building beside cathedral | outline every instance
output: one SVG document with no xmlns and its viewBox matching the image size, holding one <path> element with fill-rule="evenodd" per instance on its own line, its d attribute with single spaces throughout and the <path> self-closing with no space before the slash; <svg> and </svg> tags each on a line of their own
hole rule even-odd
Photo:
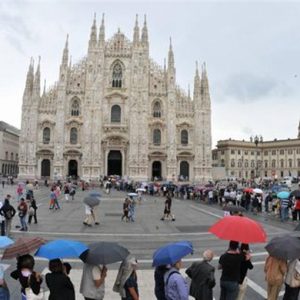
<svg viewBox="0 0 300 300">
<path fill-rule="evenodd" d="M 168 60 L 162 68 L 149 57 L 149 45 L 147 24 L 145 18 L 141 34 L 137 18 L 133 31 L 133 38 L 131 42 L 119 29 L 109 40 L 105 38 L 104 18 L 103 17 L 98 34 L 95 18 L 92 25 L 86 57 L 72 65 L 69 57 L 68 38 L 64 47 L 58 81 L 48 90 L 40 91 L 40 60 L 35 71 L 33 59 L 29 66 L 23 98 L 19 164 L 19 177 L 24 179 L 37 178 L 64 178 L 68 176 L 78 176 L 85 180 L 99 178 L 100 175 L 125 175 L 135 180 L 150 180 L 155 177 L 170 180 L 184 179 L 194 182 L 204 182 L 211 179 L 211 107 L 208 81 L 205 64 L 199 73 L 197 65 L 195 70 L 193 98 L 176 84 L 176 72 L 174 56 L 171 41 L 168 52 Z"/>
</svg>

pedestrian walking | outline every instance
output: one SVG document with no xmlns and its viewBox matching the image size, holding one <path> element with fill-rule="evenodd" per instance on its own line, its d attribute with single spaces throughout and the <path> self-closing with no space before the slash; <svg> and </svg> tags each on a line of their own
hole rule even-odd
<svg viewBox="0 0 300 300">
<path fill-rule="evenodd" d="M 83 222 L 83 224 L 88 226 L 91 227 L 92 225 L 93 220 L 92 217 L 92 207 L 88 206 L 90 205 L 85 204 L 85 218 Z"/>
<path fill-rule="evenodd" d="M 221 291 L 220 300 L 236 300 L 239 292 L 239 285 L 240 275 L 241 263 L 243 258 L 239 251 L 238 246 L 239 248 L 239 243 L 235 241 L 229 241 L 229 249 L 220 257 L 218 269 L 222 269 L 222 274 L 220 280 Z"/>
<path fill-rule="evenodd" d="M 54 259 L 49 261 L 49 269 L 51 273 L 47 273 L 45 277 L 46 282 L 47 286 L 48 287 L 50 292 L 48 300 L 75 300 L 75 292 L 74 287 L 69 277 L 66 272 L 63 264 L 61 260 L 59 259 Z"/>
<path fill-rule="evenodd" d="M 71 200 L 72 200 L 76 199 L 74 198 L 76 193 L 76 188 L 75 184 L 72 184 L 70 190 L 69 195 L 71 196 Z"/>
<path fill-rule="evenodd" d="M 249 246 L 248 244 L 241 244 L 240 251 L 240 252 L 243 257 L 243 259 L 241 263 L 240 275 L 239 286 L 239 291 L 238 295 L 237 300 L 244 300 L 247 287 L 247 275 L 248 269 L 253 269 L 253 265 L 251 261 L 251 258 Z"/>
<path fill-rule="evenodd" d="M 70 188 L 68 183 L 65 183 L 64 188 L 64 193 L 66 202 L 67 201 L 69 201 Z"/>
<path fill-rule="evenodd" d="M 29 205 L 28 216 L 28 224 L 31 224 L 32 218 L 34 218 L 34 222 L 35 224 L 39 223 L 37 221 L 37 211 L 38 207 L 37 206 L 36 201 L 33 197 L 30 201 Z"/>
<path fill-rule="evenodd" d="M 49 209 L 60 209 L 60 208 L 57 197 L 57 193 L 55 193 L 55 188 L 52 187 L 51 189 L 50 198 L 50 202 Z"/>
<path fill-rule="evenodd" d="M 300 288 L 300 259 L 296 259 L 289 262 L 286 276 L 285 281 L 285 293 L 283 299 L 284 300 L 298 300 Z"/>
<path fill-rule="evenodd" d="M 99 205 L 94 205 L 96 206 L 92 207 L 91 211 L 92 221 L 93 221 L 95 225 L 100 225 L 99 218 Z"/>
<path fill-rule="evenodd" d="M 135 197 L 130 197 L 129 208 L 129 218 L 131 222 L 135 222 L 135 216 L 136 202 L 134 198 Z"/>
<path fill-rule="evenodd" d="M 129 204 L 130 200 L 127 198 L 126 197 L 123 203 L 123 214 L 121 218 L 122 222 L 123 221 L 125 217 L 125 220 L 126 222 L 129 221 L 129 215 L 128 217 L 129 209 Z"/>
<path fill-rule="evenodd" d="M 8 237 L 10 235 L 12 220 L 16 213 L 16 211 L 12 205 L 10 204 L 10 200 L 11 196 L 8 194 L 5 199 L 4 202 L 4 203 L 0 210 L 0 214 L 5 217 L 5 233 Z"/>
<path fill-rule="evenodd" d="M 83 295 L 85 300 L 101 300 L 104 298 L 105 290 L 105 279 L 107 275 L 107 270 L 106 266 L 96 265 L 84 264 L 83 267 L 82 278 L 81 276 L 80 293 Z"/>
<path fill-rule="evenodd" d="M 214 275 L 215 269 L 210 263 L 214 257 L 214 253 L 210 250 L 205 250 L 202 255 L 203 259 L 201 262 L 196 262 L 191 265 L 186 271 L 186 273 L 191 280 L 191 282 L 189 294 L 197 300 L 213 300 L 213 288 L 216 284 Z"/>
<path fill-rule="evenodd" d="M 21 228 L 20 231 L 27 231 L 28 229 L 27 225 L 26 220 L 28 209 L 28 207 L 26 203 L 24 198 L 22 198 L 21 197 L 20 202 L 17 208 L 18 210 L 18 215 L 20 219 Z"/>
<path fill-rule="evenodd" d="M 290 200 L 288 199 L 281 199 L 280 202 L 280 216 L 281 222 L 284 222 L 288 220 L 289 218 L 289 208 Z"/>
<path fill-rule="evenodd" d="M 284 281 L 284 277 L 287 271 L 287 264 L 286 260 L 279 259 L 272 256 L 268 256 L 265 263 L 264 269 L 265 275 L 265 279 L 267 282 L 268 287 L 267 288 L 268 300 L 277 300 L 282 285 Z"/>
<path fill-rule="evenodd" d="M 169 196 L 167 196 L 165 202 L 164 210 L 164 214 L 162 218 L 160 219 L 163 221 L 167 219 L 167 220 L 172 219 L 170 220 L 175 221 L 175 216 L 171 214 L 172 198 Z"/>
<path fill-rule="evenodd" d="M 182 261 L 180 260 L 171 266 L 171 267 L 165 274 L 164 276 L 165 290 L 166 299 L 175 300 L 188 300 L 189 298 L 189 292 L 187 283 L 185 279 L 181 274 L 179 271 L 182 267 Z"/>
</svg>

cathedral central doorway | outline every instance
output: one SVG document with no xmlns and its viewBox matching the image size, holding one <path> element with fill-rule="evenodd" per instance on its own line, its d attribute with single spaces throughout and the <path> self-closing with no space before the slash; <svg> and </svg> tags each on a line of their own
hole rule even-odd
<svg viewBox="0 0 300 300">
<path fill-rule="evenodd" d="M 112 150 L 109 152 L 107 166 L 108 167 L 107 174 L 108 176 L 113 175 L 117 175 L 122 176 L 122 155 L 120 151 Z"/>
<path fill-rule="evenodd" d="M 49 177 L 50 175 L 50 160 L 48 159 L 43 159 L 41 165 L 41 176 L 44 177 Z"/>
<path fill-rule="evenodd" d="M 68 164 L 68 176 L 75 177 L 79 176 L 78 175 L 78 164 L 76 160 L 70 160 Z"/>
<path fill-rule="evenodd" d="M 154 161 L 152 165 L 152 178 L 155 179 L 161 180 L 162 178 L 161 166 L 161 162 L 159 161 Z"/>
</svg>

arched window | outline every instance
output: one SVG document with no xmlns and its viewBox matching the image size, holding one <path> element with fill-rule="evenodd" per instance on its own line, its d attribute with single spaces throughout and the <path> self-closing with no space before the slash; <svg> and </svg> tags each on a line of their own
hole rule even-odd
<svg viewBox="0 0 300 300">
<path fill-rule="evenodd" d="M 121 88 L 122 86 L 122 68 L 120 63 L 116 63 L 113 68 L 112 75 L 112 87 L 117 88 Z"/>
<path fill-rule="evenodd" d="M 77 128 L 73 127 L 72 129 L 71 127 L 70 134 L 70 144 L 77 144 L 78 140 L 78 132 Z"/>
<path fill-rule="evenodd" d="M 79 116 L 80 114 L 80 104 L 78 99 L 74 99 L 72 102 L 71 107 L 71 116 Z"/>
<path fill-rule="evenodd" d="M 121 109 L 119 105 L 113 105 L 111 109 L 111 122 L 119 122 L 117 123 L 121 122 Z"/>
<path fill-rule="evenodd" d="M 153 107 L 153 117 L 158 118 L 162 117 L 161 116 L 161 105 L 159 101 L 156 101 Z"/>
<path fill-rule="evenodd" d="M 188 143 L 188 131 L 186 130 L 182 130 L 181 133 L 181 144 L 183 145 L 187 145 Z"/>
<path fill-rule="evenodd" d="M 189 163 L 186 161 L 181 161 L 180 164 L 180 178 L 183 180 L 188 180 L 189 178 Z"/>
<path fill-rule="evenodd" d="M 159 145 L 161 144 L 161 133 L 160 129 L 154 129 L 153 134 L 153 144 L 158 146 Z"/>
<path fill-rule="evenodd" d="M 45 127 L 43 130 L 43 143 L 45 144 L 49 144 L 50 142 L 50 129 L 49 127 Z"/>
</svg>

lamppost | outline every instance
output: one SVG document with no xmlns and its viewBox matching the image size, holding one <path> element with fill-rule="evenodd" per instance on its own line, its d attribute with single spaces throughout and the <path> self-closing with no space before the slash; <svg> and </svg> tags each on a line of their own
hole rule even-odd
<svg viewBox="0 0 300 300">
<path fill-rule="evenodd" d="M 256 157 L 255 172 L 255 176 L 256 178 L 259 177 L 258 170 L 258 150 L 257 152 L 259 142 L 263 143 L 261 142 L 263 141 L 262 136 L 259 137 L 258 135 L 254 135 L 256 136 L 253 139 L 254 145 L 255 143 Z"/>
</svg>

